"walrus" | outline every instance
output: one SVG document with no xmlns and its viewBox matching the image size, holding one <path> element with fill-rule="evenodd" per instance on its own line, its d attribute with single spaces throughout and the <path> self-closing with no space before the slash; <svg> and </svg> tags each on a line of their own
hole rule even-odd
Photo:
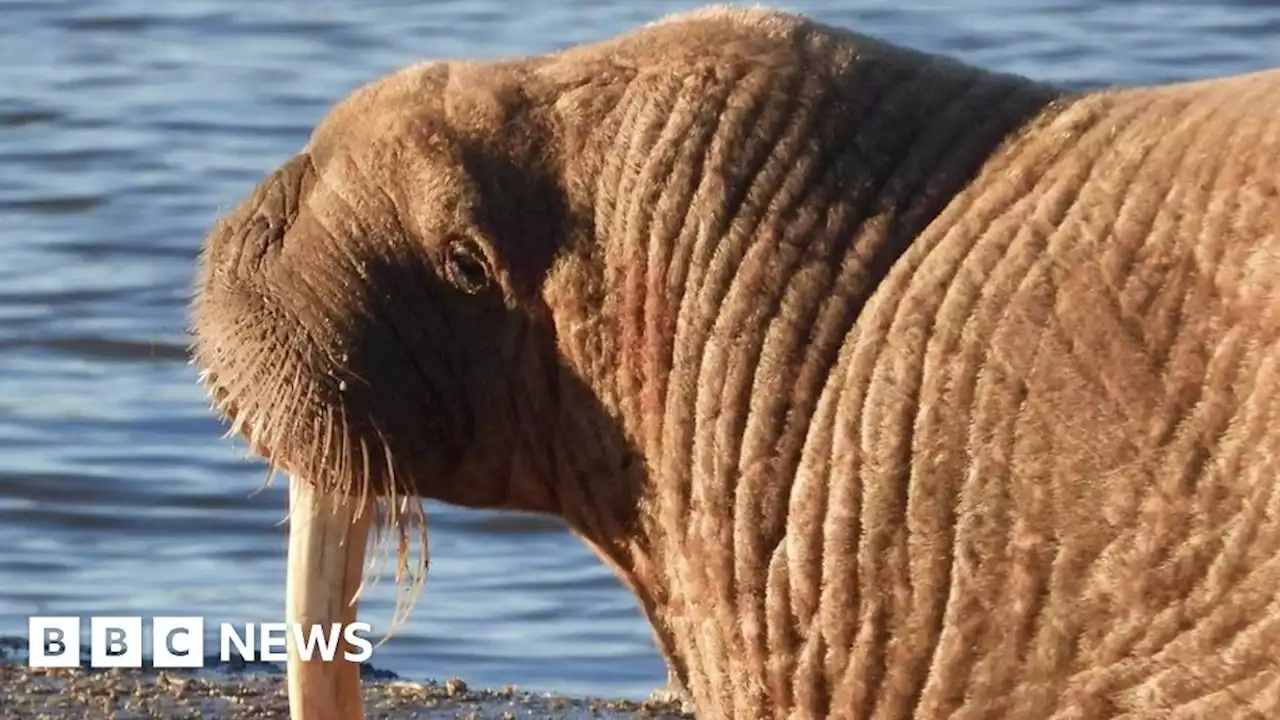
<svg viewBox="0 0 1280 720">
<path fill-rule="evenodd" d="M 426 61 L 372 81 L 333 106 L 304 146 L 215 225 L 202 252 L 193 309 L 194 356 L 217 409 L 255 452 L 290 477 L 288 618 L 307 624 L 353 620 L 369 535 L 386 531 L 398 544 L 399 578 L 419 582 L 427 554 L 420 499 L 557 516 L 591 547 L 635 595 L 672 676 L 702 718 L 978 718 L 1277 717 L 1280 690 L 1280 70 L 1154 86 L 1066 89 L 896 45 L 781 10 L 710 8 L 678 14 L 610 38 L 531 57 Z M 293 718 L 360 718 L 359 672 L 350 662 L 304 662 L 290 645 L 289 682 Z"/>
</svg>

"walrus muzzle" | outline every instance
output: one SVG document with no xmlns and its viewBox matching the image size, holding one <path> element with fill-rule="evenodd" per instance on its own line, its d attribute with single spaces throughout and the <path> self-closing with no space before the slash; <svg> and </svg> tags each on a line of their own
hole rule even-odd
<svg viewBox="0 0 1280 720">
<path fill-rule="evenodd" d="M 357 273 L 376 264 L 372 253 L 359 262 L 349 262 L 347 253 L 361 250 L 357 241 L 333 236 L 316 213 L 317 171 L 305 152 L 288 161 L 263 181 L 212 233 L 204 253 L 195 313 L 199 339 L 195 355 L 216 408 L 252 449 L 290 477 L 286 612 L 290 707 L 293 720 L 353 719 L 362 717 L 359 663 L 348 659 L 347 627 L 356 620 L 367 547 L 379 518 L 401 533 L 396 581 L 408 574 L 406 528 L 420 529 L 422 581 L 427 555 L 421 506 L 404 501 L 409 494 L 402 482 L 412 471 L 394 468 L 393 439 L 406 436 L 404 427 L 423 427 L 421 416 L 405 411 L 376 427 L 370 420 L 374 408 L 395 407 L 400 384 L 366 382 L 376 372 L 387 372 L 405 355 L 383 334 L 370 339 L 369 309 L 377 300 L 361 294 Z"/>
</svg>

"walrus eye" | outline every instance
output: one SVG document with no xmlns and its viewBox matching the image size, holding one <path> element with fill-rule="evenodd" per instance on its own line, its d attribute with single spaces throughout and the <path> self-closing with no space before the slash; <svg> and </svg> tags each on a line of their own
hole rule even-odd
<svg viewBox="0 0 1280 720">
<path fill-rule="evenodd" d="M 489 285 L 489 274 L 481 252 L 468 240 L 455 240 L 449 244 L 446 254 L 446 271 L 448 280 L 462 291 L 473 294 L 483 291 Z"/>
</svg>

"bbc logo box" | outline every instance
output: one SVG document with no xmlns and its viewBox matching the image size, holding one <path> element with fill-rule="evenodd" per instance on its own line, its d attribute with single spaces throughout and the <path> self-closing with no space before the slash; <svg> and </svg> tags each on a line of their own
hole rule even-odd
<svg viewBox="0 0 1280 720">
<path fill-rule="evenodd" d="M 147 644 L 141 617 L 91 617 L 89 624 L 90 666 L 97 668 L 142 668 L 143 647 Z M 199 617 L 154 617 L 151 622 L 150 645 L 154 666 L 160 668 L 200 668 L 204 658 L 204 619 Z M 29 666 L 34 667 L 60 668 L 81 666 L 81 625 L 80 617 L 57 616 L 29 617 Z"/>
</svg>

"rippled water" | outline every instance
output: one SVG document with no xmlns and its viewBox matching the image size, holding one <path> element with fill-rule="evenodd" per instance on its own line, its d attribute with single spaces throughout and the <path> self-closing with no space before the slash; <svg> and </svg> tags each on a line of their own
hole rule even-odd
<svg viewBox="0 0 1280 720">
<path fill-rule="evenodd" d="M 398 66 L 432 56 L 491 56 L 542 51 L 616 32 L 696 2 L 668 2 L 336 0 L 0 0 L 0 634 L 25 635 L 28 614 L 196 614 L 231 622 L 279 620 L 283 598 L 283 491 L 277 486 L 251 497 L 264 475 L 260 464 L 242 459 L 243 446 L 223 440 L 185 358 L 185 313 L 195 254 L 207 226 L 263 175 L 301 146 L 327 107 L 358 85 Z M 376 664 L 416 678 L 463 675 L 473 682 L 639 697 L 663 680 L 662 665 L 631 597 L 589 553 L 553 522 L 432 507 L 433 572 L 412 622 L 373 658 Z M 807 1 L 788 7 L 923 49 L 950 52 L 974 63 L 1077 85 L 1193 78 L 1280 65 L 1280 7 L 1271 0 L 1226 2 L 988 1 Z M 378 630 L 391 613 L 391 585 L 383 582 L 363 605 Z"/>
</svg>

